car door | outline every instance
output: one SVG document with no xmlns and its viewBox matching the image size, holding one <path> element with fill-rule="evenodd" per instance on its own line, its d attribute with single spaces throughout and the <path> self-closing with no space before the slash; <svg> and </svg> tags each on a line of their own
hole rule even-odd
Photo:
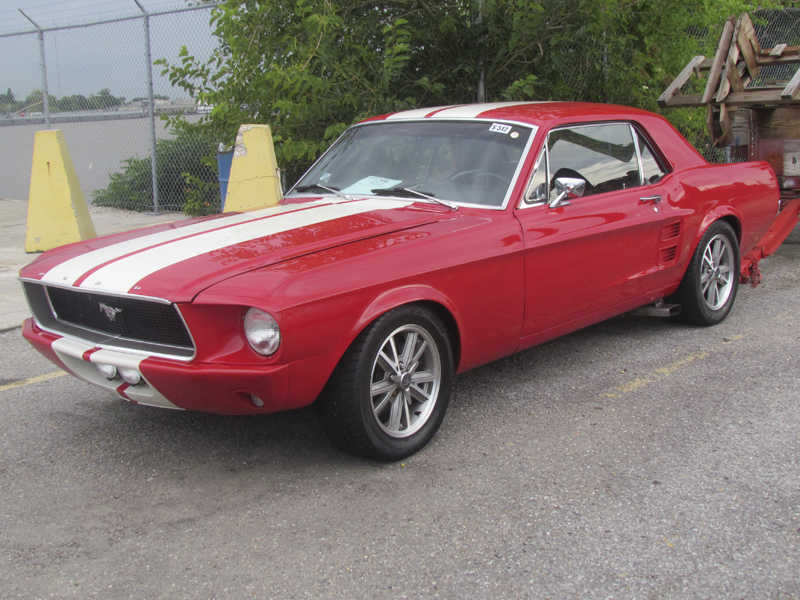
<svg viewBox="0 0 800 600">
<path fill-rule="evenodd" d="M 641 138 L 632 125 L 625 123 L 597 123 L 557 128 L 549 132 L 534 174 L 516 214 L 522 226 L 526 248 L 525 266 L 526 288 L 526 304 L 523 337 L 527 336 L 613 306 L 647 293 L 652 283 L 650 276 L 658 271 L 658 245 L 665 217 L 661 196 L 665 194 L 660 181 L 665 171 L 656 163 L 660 175 L 645 177 L 639 145 Z M 586 181 L 584 196 L 566 199 L 556 206 L 555 180 L 562 176 Z"/>
</svg>

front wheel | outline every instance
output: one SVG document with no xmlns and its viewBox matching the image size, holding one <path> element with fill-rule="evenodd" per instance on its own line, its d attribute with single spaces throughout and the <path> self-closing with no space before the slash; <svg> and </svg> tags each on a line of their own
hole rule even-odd
<svg viewBox="0 0 800 600">
<path fill-rule="evenodd" d="M 359 335 L 345 354 L 324 391 L 320 401 L 323 422 L 333 442 L 342 449 L 364 457 L 388 461 L 399 460 L 421 449 L 435 434 L 442 421 L 450 399 L 453 377 L 453 354 L 445 326 L 436 314 L 422 306 L 408 305 L 392 310 L 378 318 Z"/>
<path fill-rule="evenodd" d="M 738 288 L 740 265 L 739 249 L 736 234 L 726 221 L 717 221 L 709 227 L 695 251 L 683 280 L 678 290 L 677 295 L 682 307 L 680 314 L 683 320 L 696 325 L 709 326 L 719 323 L 725 319 L 733 306 Z"/>
</svg>

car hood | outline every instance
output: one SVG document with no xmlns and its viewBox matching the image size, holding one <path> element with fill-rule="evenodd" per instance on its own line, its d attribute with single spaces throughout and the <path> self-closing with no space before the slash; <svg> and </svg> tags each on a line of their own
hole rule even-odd
<svg viewBox="0 0 800 600">
<path fill-rule="evenodd" d="M 191 301 L 199 292 L 214 284 L 244 272 L 340 245 L 432 222 L 453 215 L 449 208 L 438 205 L 395 199 L 365 198 L 346 200 L 324 198 L 283 204 L 245 213 L 235 213 L 155 227 L 68 245 L 45 253 L 21 271 L 21 277 L 54 285 L 107 294 L 131 294 L 183 302 Z"/>
</svg>

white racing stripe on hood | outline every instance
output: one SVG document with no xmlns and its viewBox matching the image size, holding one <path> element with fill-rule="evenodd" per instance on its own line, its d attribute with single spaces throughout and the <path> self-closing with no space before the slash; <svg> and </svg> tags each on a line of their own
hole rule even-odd
<svg viewBox="0 0 800 600">
<path fill-rule="evenodd" d="M 87 272 L 105 263 L 129 254 L 142 251 L 148 248 L 190 236 L 231 226 L 261 218 L 295 211 L 317 205 L 322 206 L 328 202 L 311 202 L 309 203 L 274 206 L 259 210 L 206 221 L 135 238 L 79 255 L 52 268 L 42 278 L 42 282 L 63 285 L 72 285 Z"/>
<path fill-rule="evenodd" d="M 146 277 L 166 267 L 225 247 L 327 221 L 382 209 L 401 208 L 413 203 L 406 201 L 369 199 L 360 201 L 322 205 L 308 210 L 289 212 L 267 219 L 244 223 L 237 226 L 216 230 L 189 238 L 181 239 L 128 256 L 99 269 L 81 284 L 80 288 L 115 293 L 126 293 L 137 283 Z"/>
</svg>

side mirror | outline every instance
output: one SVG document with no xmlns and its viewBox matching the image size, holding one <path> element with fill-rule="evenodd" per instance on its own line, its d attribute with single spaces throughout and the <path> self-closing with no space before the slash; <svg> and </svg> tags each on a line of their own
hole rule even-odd
<svg viewBox="0 0 800 600">
<path fill-rule="evenodd" d="M 565 198 L 577 198 L 583 196 L 585 190 L 586 182 L 584 179 L 564 177 L 560 177 L 555 180 L 555 188 L 558 193 L 557 197 L 548 204 L 551 209 L 570 204 L 564 201 Z"/>
</svg>

